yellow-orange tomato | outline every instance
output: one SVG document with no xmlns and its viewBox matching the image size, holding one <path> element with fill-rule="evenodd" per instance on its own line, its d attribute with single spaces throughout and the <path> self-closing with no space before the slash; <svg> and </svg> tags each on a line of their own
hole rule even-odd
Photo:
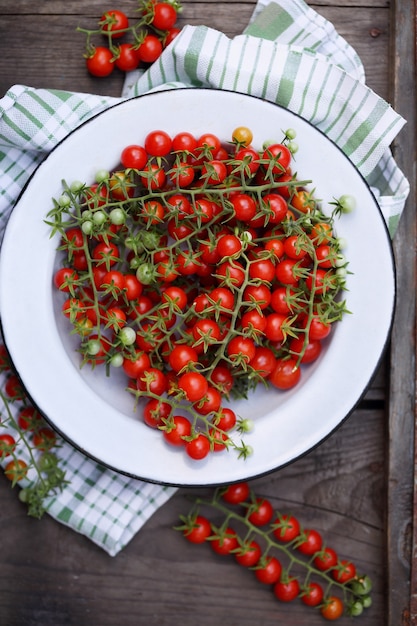
<svg viewBox="0 0 417 626">
<path fill-rule="evenodd" d="M 6 476 L 10 481 L 14 482 L 22 480 L 26 476 L 28 471 L 28 467 L 26 462 L 20 459 L 12 459 L 6 466 L 4 471 Z"/>
<path fill-rule="evenodd" d="M 248 127 L 244 126 L 240 126 L 235 129 L 232 134 L 232 140 L 240 146 L 248 146 L 252 143 L 253 139 L 253 133 Z"/>
<path fill-rule="evenodd" d="M 314 208 L 315 204 L 315 200 L 312 198 L 311 193 L 304 189 L 298 189 L 294 194 L 291 199 L 290 204 L 297 210 L 302 213 L 308 213 Z"/>
</svg>

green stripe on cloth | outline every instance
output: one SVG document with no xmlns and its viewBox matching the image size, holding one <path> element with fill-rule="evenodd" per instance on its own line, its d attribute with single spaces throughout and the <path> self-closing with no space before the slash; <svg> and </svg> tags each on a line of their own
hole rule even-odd
<svg viewBox="0 0 417 626">
<path fill-rule="evenodd" d="M 277 101 L 281 106 L 288 107 L 295 88 L 295 81 L 302 58 L 302 53 L 295 52 L 290 56 L 289 56 L 285 65 L 281 79 L 277 95 Z"/>
<path fill-rule="evenodd" d="M 244 30 L 245 34 L 269 40 L 277 40 L 294 22 L 292 16 L 282 7 L 277 4 L 272 3 L 266 7 L 255 21 Z"/>
<path fill-rule="evenodd" d="M 195 31 L 191 40 L 186 54 L 184 58 L 184 68 L 190 79 L 196 87 L 204 85 L 198 77 L 198 67 L 201 49 L 205 39 L 207 31 L 203 28 Z"/>
</svg>

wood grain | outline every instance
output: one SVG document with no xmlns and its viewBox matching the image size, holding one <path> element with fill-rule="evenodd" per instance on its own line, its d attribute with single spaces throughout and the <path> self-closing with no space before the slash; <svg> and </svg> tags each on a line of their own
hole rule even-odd
<svg viewBox="0 0 417 626">
<path fill-rule="evenodd" d="M 305 525 L 315 526 L 341 555 L 355 560 L 360 571 L 370 573 L 374 582 L 373 605 L 361 622 L 367 626 L 407 626 L 417 623 L 417 573 L 415 553 L 416 537 L 413 527 L 413 462 L 415 379 L 415 95 L 414 26 L 415 8 L 413 0 L 318 0 L 310 5 L 327 18 L 358 52 L 366 69 L 368 86 L 390 101 L 409 121 L 394 146 L 396 157 L 412 183 L 412 193 L 395 242 L 398 277 L 397 308 L 392 343 L 363 402 L 344 424 L 317 448 L 290 465 L 251 483 L 258 493 L 270 498 L 276 508 L 296 513 Z M 197 547 L 189 545 L 173 527 L 187 510 L 191 496 L 202 491 L 182 489 L 152 517 L 119 556 L 112 558 L 82 536 L 47 517 L 40 521 L 30 519 L 4 476 L 0 474 L 0 624 L 7 626 L 118 626 L 195 626 L 196 622 L 204 626 L 241 626 L 287 624 L 294 626 L 313 626 L 324 623 L 318 614 L 298 603 L 288 606 L 276 602 L 269 589 L 254 583 L 252 573 L 214 554 L 208 546 Z M 14 83 L 116 96 L 122 92 L 123 74 L 116 74 L 105 80 L 94 79 L 86 73 L 82 60 L 83 38 L 75 29 L 79 25 L 93 25 L 104 9 L 102 0 L 50 0 L 34 4 L 32 0 L 3 0 L 0 24 L 0 96 Z M 257 2 L 206 0 L 202 2 L 184 1 L 180 24 L 206 24 L 233 37 L 243 31 Z M 117 6 L 133 15 L 134 2 L 121 0 Z M 339 624 L 352 624 L 351 618 L 343 618 Z"/>
</svg>

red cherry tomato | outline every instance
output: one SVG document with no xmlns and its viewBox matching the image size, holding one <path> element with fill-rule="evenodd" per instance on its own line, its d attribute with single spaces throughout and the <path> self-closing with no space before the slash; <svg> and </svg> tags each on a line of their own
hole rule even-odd
<svg viewBox="0 0 417 626">
<path fill-rule="evenodd" d="M 86 67 L 90 74 L 97 77 L 105 77 L 110 75 L 113 71 L 115 67 L 115 64 L 113 60 L 113 53 L 107 48 L 103 46 L 98 46 L 93 51 L 86 59 Z"/>
</svg>

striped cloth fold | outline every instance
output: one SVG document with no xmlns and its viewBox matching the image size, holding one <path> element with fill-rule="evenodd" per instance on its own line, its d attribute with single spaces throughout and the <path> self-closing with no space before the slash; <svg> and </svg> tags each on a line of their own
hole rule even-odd
<svg viewBox="0 0 417 626">
<path fill-rule="evenodd" d="M 89 118 L 117 102 L 155 90 L 186 87 L 222 88 L 256 95 L 286 107 L 312 123 L 341 147 L 373 188 L 392 237 L 395 232 L 409 192 L 409 184 L 392 157 L 389 146 L 406 122 L 386 102 L 366 86 L 364 69 L 358 55 L 331 24 L 301 0 L 259 0 L 244 34 L 230 39 L 220 32 L 204 26 L 187 26 L 147 71 L 134 71 L 127 76 L 121 99 L 16 85 L 0 100 L 0 237 L 18 196 L 31 174 L 49 151 L 73 129 Z M 175 492 L 175 488 L 146 483 L 120 475 L 87 458 L 63 440 L 58 454 L 69 481 L 61 493 L 49 499 L 47 509 L 51 516 L 86 536 L 111 555 L 117 554 L 157 509 Z M 12 413 L 16 414 L 20 407 L 12 405 Z M 28 453 L 22 448 L 23 458 Z"/>
</svg>

